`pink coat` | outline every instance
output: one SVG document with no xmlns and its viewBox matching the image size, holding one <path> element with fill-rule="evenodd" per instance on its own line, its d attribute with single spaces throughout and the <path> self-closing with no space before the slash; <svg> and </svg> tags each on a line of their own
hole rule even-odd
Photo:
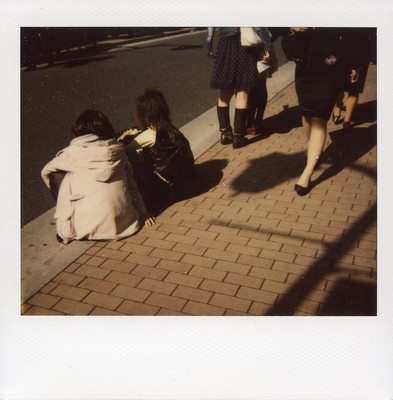
<svg viewBox="0 0 393 400">
<path fill-rule="evenodd" d="M 114 139 L 106 140 L 100 140 L 96 135 L 88 134 L 72 140 L 69 147 L 59 152 L 54 159 L 43 168 L 41 175 L 48 188 L 50 173 L 61 170 L 67 173 L 60 187 L 55 214 L 58 235 L 63 238 L 65 242 L 82 239 L 97 240 L 121 239 L 131 235 L 140 229 L 139 216 L 147 213 L 146 209 L 133 177 L 133 171 L 124 150 L 124 145 Z"/>
</svg>

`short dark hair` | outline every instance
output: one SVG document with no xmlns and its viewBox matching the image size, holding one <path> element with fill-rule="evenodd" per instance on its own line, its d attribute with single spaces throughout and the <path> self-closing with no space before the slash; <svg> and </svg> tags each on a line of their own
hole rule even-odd
<svg viewBox="0 0 393 400">
<path fill-rule="evenodd" d="M 137 124 L 140 129 L 145 129 L 150 126 L 158 128 L 164 124 L 171 124 L 169 108 L 164 95 L 158 88 L 148 88 L 144 93 L 136 99 L 135 108 L 135 119 Z"/>
<path fill-rule="evenodd" d="M 101 139 L 110 139 L 116 137 L 115 132 L 111 124 L 106 116 L 102 113 L 98 111 L 94 110 L 86 110 L 80 115 L 74 123 L 72 127 L 72 133 L 74 137 L 82 136 L 88 134 L 93 134 L 97 135 Z"/>
</svg>

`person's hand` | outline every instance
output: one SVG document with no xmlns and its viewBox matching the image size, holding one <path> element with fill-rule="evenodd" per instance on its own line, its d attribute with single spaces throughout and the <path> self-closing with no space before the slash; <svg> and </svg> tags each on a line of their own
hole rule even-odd
<svg viewBox="0 0 393 400">
<path fill-rule="evenodd" d="M 155 218 L 153 216 L 146 214 L 141 216 L 141 223 L 145 226 L 151 226 L 155 225 Z"/>
<path fill-rule="evenodd" d="M 292 32 L 304 32 L 309 28 L 305 27 L 291 27 L 290 30 Z"/>
<path fill-rule="evenodd" d="M 351 70 L 350 78 L 350 82 L 352 83 L 356 83 L 358 81 L 359 77 L 359 72 L 356 70 Z"/>
</svg>

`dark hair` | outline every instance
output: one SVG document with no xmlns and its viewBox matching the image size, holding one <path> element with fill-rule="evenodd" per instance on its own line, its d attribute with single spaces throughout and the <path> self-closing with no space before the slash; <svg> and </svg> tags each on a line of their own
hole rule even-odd
<svg viewBox="0 0 393 400">
<path fill-rule="evenodd" d="M 161 126 L 171 124 L 169 107 L 162 92 L 156 88 L 148 88 L 144 93 L 144 94 L 138 97 L 135 104 L 135 119 L 139 129 L 146 129 L 149 125 L 157 129 Z"/>
<path fill-rule="evenodd" d="M 86 110 L 79 116 L 75 122 L 72 127 L 72 133 L 74 137 L 82 136 L 88 134 L 93 134 L 97 135 L 101 139 L 110 139 L 116 137 L 115 132 L 111 124 L 106 116 L 102 113 L 98 111 L 92 110 Z"/>
</svg>

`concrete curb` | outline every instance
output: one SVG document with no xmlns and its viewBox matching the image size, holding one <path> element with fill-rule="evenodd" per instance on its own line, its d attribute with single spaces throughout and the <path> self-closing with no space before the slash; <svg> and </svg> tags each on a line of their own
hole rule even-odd
<svg viewBox="0 0 393 400">
<path fill-rule="evenodd" d="M 56 233 L 55 224 L 53 217 L 55 209 L 53 208 L 24 226 L 21 231 L 21 298 L 23 303 L 71 263 L 94 245 L 94 241 L 75 241 L 64 247 L 60 246 L 55 237 Z M 214 107 L 180 128 L 190 142 L 195 158 L 197 158 L 219 141 L 217 123 L 216 108 Z M 290 62 L 281 66 L 274 75 L 274 79 L 268 79 L 267 85 L 268 91 L 268 100 L 270 100 L 286 87 L 294 81 L 294 63 Z"/>
</svg>

